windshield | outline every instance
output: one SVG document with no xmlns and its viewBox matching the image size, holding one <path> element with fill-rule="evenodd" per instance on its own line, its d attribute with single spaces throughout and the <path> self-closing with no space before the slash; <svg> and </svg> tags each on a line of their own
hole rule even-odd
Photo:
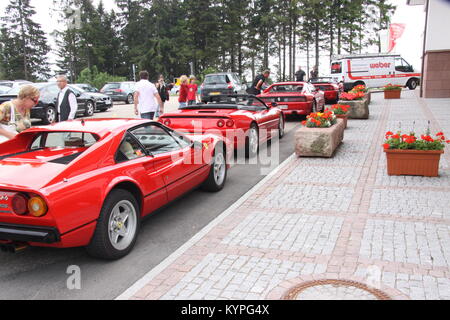
<svg viewBox="0 0 450 320">
<path fill-rule="evenodd" d="M 220 96 L 217 96 L 210 99 L 212 99 L 211 103 L 207 104 L 206 106 L 217 104 L 228 104 L 233 105 L 244 106 L 248 107 L 251 106 L 255 106 L 266 107 L 266 106 L 262 100 L 257 98 L 253 96 L 241 95 L 224 95 Z"/>
<path fill-rule="evenodd" d="M 342 63 L 340 62 L 334 62 L 336 63 L 332 63 L 331 68 L 331 74 L 338 74 L 342 73 Z"/>
</svg>

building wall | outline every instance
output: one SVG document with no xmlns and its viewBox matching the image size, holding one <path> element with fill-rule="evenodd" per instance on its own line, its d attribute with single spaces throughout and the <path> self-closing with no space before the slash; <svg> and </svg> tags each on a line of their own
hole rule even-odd
<svg viewBox="0 0 450 320">
<path fill-rule="evenodd" d="M 450 1 L 444 0 L 430 0 L 429 3 L 427 25 L 427 36 L 425 48 L 425 51 L 450 50 L 450 37 L 448 33 L 450 29 Z"/>
<path fill-rule="evenodd" d="M 448 33 L 450 29 L 450 1 L 444 0 L 429 0 L 428 5 L 428 10 L 426 37 L 425 46 L 423 84 L 423 98 L 450 98 L 450 37 Z"/>
<path fill-rule="evenodd" d="M 445 51 L 429 51 L 425 53 L 424 67 L 423 90 L 423 98 L 450 98 L 450 50 Z"/>
</svg>

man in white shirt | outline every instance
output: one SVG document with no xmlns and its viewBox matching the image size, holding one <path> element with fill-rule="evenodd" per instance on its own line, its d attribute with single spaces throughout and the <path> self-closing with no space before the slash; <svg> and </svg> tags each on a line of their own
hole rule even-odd
<svg viewBox="0 0 450 320">
<path fill-rule="evenodd" d="M 152 83 L 148 81 L 149 75 L 147 71 L 141 71 L 139 75 L 141 80 L 136 84 L 135 88 L 134 99 L 134 106 L 135 114 L 140 116 L 141 118 L 153 120 L 155 114 L 158 109 L 162 112 L 162 101 L 157 90 L 156 86 Z"/>
<path fill-rule="evenodd" d="M 68 86 L 68 82 L 66 77 L 61 75 L 57 77 L 57 84 L 60 90 L 61 90 L 58 95 L 57 100 L 57 110 L 58 114 L 57 119 L 58 122 L 75 119 L 76 114 L 78 105 L 75 94 L 70 90 Z"/>
</svg>

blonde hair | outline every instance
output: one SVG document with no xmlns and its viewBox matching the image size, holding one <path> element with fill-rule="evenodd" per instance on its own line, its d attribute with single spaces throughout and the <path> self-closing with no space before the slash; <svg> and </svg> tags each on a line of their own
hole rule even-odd
<svg viewBox="0 0 450 320">
<path fill-rule="evenodd" d="M 188 77 L 186 75 L 182 75 L 180 78 L 180 82 L 183 83 L 187 82 L 188 81 Z"/>
<path fill-rule="evenodd" d="M 31 85 L 25 85 L 21 87 L 19 92 L 18 95 L 18 99 L 22 100 L 28 98 L 35 98 L 40 96 L 40 91 L 35 87 Z"/>
</svg>

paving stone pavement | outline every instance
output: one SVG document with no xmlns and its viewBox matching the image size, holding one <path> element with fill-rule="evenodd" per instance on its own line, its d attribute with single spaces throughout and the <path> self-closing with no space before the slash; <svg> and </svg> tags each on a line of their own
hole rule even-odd
<svg viewBox="0 0 450 320">
<path fill-rule="evenodd" d="M 372 94 L 369 120 L 349 120 L 344 139 L 333 158 L 298 158 L 293 156 L 229 212 L 221 217 L 126 292 L 121 298 L 138 299 L 199 299 L 224 300 L 283 299 L 292 288 L 311 281 L 318 281 L 318 285 L 309 287 L 297 295 L 296 299 L 377 299 L 367 288 L 379 290 L 392 299 L 450 299 L 450 149 L 446 149 L 440 164 L 440 178 L 387 176 L 385 156 L 381 146 L 386 131 L 415 130 L 420 134 L 430 125 L 432 132 L 444 131 L 450 137 L 450 99 L 419 99 L 417 91 L 403 91 L 401 100 L 384 100 L 381 92 Z M 344 280 L 358 282 L 361 286 L 335 286 L 322 280 Z"/>
</svg>

